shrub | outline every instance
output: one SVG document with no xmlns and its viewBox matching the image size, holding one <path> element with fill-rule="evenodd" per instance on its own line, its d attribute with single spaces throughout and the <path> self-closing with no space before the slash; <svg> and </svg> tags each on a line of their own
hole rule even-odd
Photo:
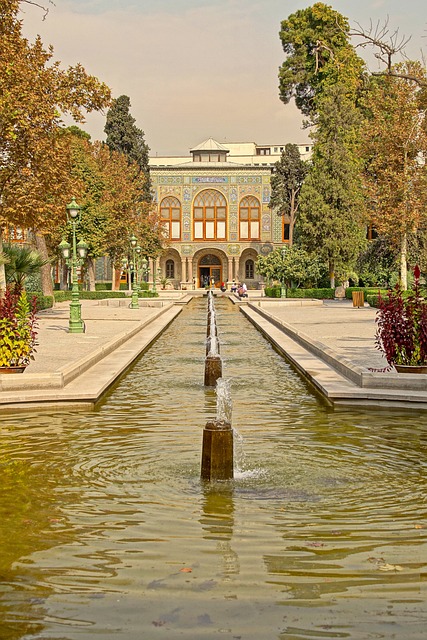
<svg viewBox="0 0 427 640">
<path fill-rule="evenodd" d="M 326 299 L 334 299 L 335 290 L 330 288 L 320 288 L 322 289 L 315 288 L 310 289 L 288 289 L 286 293 L 287 298 L 303 298 Z"/>
<path fill-rule="evenodd" d="M 400 286 L 396 285 L 393 290 L 389 290 L 386 298 L 379 297 L 379 307 L 376 318 L 377 325 L 376 340 L 376 347 L 383 353 L 389 364 L 406 365 L 422 365 L 427 363 L 427 304 L 420 294 L 419 281 L 420 272 L 418 267 L 414 269 L 414 291 L 405 295 Z"/>
<path fill-rule="evenodd" d="M 279 286 L 266 286 L 264 289 L 264 293 L 266 297 L 279 298 L 281 297 L 281 287 Z"/>
<path fill-rule="evenodd" d="M 54 296 L 45 296 L 41 291 L 36 291 L 31 294 L 33 298 L 34 296 L 37 311 L 45 309 L 52 308 L 54 303 Z"/>
<path fill-rule="evenodd" d="M 36 304 L 35 299 L 28 301 L 26 292 L 23 290 L 15 292 L 8 287 L 5 292 L 4 296 L 0 301 L 0 366 L 5 367 L 12 367 L 27 366 L 32 358 L 35 351 L 37 331 L 36 312 Z"/>
<path fill-rule="evenodd" d="M 121 298 L 123 299 L 129 297 L 126 291 L 111 291 L 107 290 L 101 291 L 88 291 L 84 290 L 79 292 L 79 296 L 82 301 L 87 299 L 94 300 L 98 300 L 110 298 Z M 60 302 L 67 301 L 72 299 L 72 292 L 69 290 L 65 291 L 54 291 L 54 297 L 56 302 Z M 140 298 L 147 298 L 158 297 L 158 293 L 150 291 L 142 291 L 138 294 Z"/>
</svg>

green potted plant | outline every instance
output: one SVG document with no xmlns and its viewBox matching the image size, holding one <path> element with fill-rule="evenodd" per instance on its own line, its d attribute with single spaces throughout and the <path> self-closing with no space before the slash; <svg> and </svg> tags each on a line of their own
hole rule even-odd
<svg viewBox="0 0 427 640">
<path fill-rule="evenodd" d="M 413 292 L 405 297 L 400 286 L 396 285 L 395 289 L 389 290 L 387 298 L 379 297 L 379 307 L 376 318 L 377 327 L 376 338 L 376 346 L 384 355 L 389 365 L 394 367 L 399 373 L 427 373 L 427 305 L 420 293 L 420 270 L 417 265 L 414 270 L 414 279 Z"/>
<path fill-rule="evenodd" d="M 37 336 L 36 303 L 35 298 L 30 302 L 27 298 L 26 292 L 20 289 L 16 290 L 8 287 L 3 298 L 0 299 L 0 373 L 21 373 L 34 357 Z"/>
</svg>

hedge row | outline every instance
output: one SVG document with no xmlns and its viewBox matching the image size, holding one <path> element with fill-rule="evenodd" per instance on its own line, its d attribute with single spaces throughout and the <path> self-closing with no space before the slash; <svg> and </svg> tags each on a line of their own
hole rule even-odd
<svg viewBox="0 0 427 640">
<path fill-rule="evenodd" d="M 302 298 L 325 299 L 334 299 L 335 290 L 330 288 L 314 288 L 312 289 L 287 289 L 286 294 L 287 298 Z"/>
<path fill-rule="evenodd" d="M 334 289 L 328 288 L 316 289 L 286 289 L 286 298 L 303 298 L 326 299 L 334 299 Z M 281 298 L 281 286 L 272 286 L 270 287 L 266 286 L 264 290 L 265 296 L 275 298 Z"/>
<path fill-rule="evenodd" d="M 30 299 L 36 297 L 36 307 L 38 311 L 45 309 L 52 308 L 54 303 L 54 299 L 53 296 L 46 296 L 41 292 L 27 292 L 27 297 L 30 301 Z"/>
<path fill-rule="evenodd" d="M 365 300 L 367 300 L 368 296 L 374 296 L 378 297 L 379 291 L 382 296 L 387 295 L 387 290 L 379 287 L 348 287 L 345 291 L 345 297 L 350 300 L 352 299 L 352 293 L 358 291 L 363 291 L 365 295 Z"/>
<path fill-rule="evenodd" d="M 89 291 L 83 290 L 78 292 L 81 300 L 97 300 L 109 298 L 124 298 L 129 297 L 126 291 L 117 291 L 105 290 Z M 60 302 L 67 301 L 72 299 L 72 293 L 70 290 L 64 291 L 54 291 L 55 302 Z M 149 298 L 158 297 L 158 293 L 150 291 L 139 291 L 139 298 Z"/>
</svg>

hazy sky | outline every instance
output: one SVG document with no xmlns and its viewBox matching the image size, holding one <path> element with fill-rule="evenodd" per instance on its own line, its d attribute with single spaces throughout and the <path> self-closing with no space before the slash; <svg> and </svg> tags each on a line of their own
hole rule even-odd
<svg viewBox="0 0 427 640">
<path fill-rule="evenodd" d="M 209 137 L 222 141 L 252 141 L 265 144 L 308 141 L 307 132 L 301 129 L 301 117 L 293 105 L 283 105 L 278 96 L 278 69 L 284 58 L 278 34 L 281 22 L 297 10 L 309 6 L 314 2 L 294 0 L 56 0 L 44 22 L 40 10 L 28 6 L 22 15 L 25 33 L 31 41 L 38 32 L 46 46 L 50 44 L 54 47 L 54 59 L 61 61 L 64 67 L 78 62 L 110 86 L 114 97 L 125 94 L 131 97 L 131 113 L 143 130 L 152 155 L 188 154 L 189 149 Z M 359 23 L 365 27 L 388 18 L 390 30 L 412 38 L 406 49 L 410 57 L 421 58 L 421 49 L 427 55 L 427 12 L 425 0 L 337 0 L 329 4 L 348 18 L 351 24 Z M 88 115 L 85 129 L 95 138 L 104 139 L 105 114 Z"/>
</svg>

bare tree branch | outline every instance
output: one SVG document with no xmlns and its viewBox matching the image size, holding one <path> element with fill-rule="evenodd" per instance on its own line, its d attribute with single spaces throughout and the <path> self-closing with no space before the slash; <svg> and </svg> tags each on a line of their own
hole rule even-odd
<svg viewBox="0 0 427 640">
<path fill-rule="evenodd" d="M 365 29 L 358 23 L 356 23 L 357 27 L 349 32 L 350 36 L 358 37 L 363 39 L 355 46 L 364 48 L 368 46 L 372 46 L 378 50 L 373 55 L 386 65 L 387 73 L 392 74 L 393 58 L 398 53 L 405 56 L 404 49 L 411 39 L 411 37 L 400 36 L 397 29 L 391 33 L 388 25 L 389 19 L 388 16 L 386 21 L 382 26 L 378 21 L 375 26 L 371 20 L 369 29 Z"/>
<path fill-rule="evenodd" d="M 385 65 L 385 69 L 381 71 L 372 72 L 372 75 L 380 76 L 387 75 L 417 83 L 421 87 L 426 88 L 427 84 L 425 80 L 415 75 L 409 73 L 405 73 L 395 68 L 395 55 L 400 54 L 405 60 L 409 60 L 405 52 L 405 48 L 411 39 L 411 37 L 400 36 L 398 28 L 392 32 L 389 28 L 389 19 L 388 17 L 384 24 L 370 22 L 370 27 L 366 29 L 356 22 L 357 27 L 351 30 L 348 35 L 362 39 L 354 48 L 362 48 L 371 47 L 375 50 L 373 54 L 375 58 Z"/>
<path fill-rule="evenodd" d="M 27 4 L 35 6 L 39 8 L 44 12 L 43 17 L 42 19 L 45 20 L 49 12 L 49 7 L 46 6 L 34 1 L 35 0 L 20 0 L 20 4 Z M 48 3 L 54 6 L 55 6 L 55 3 L 51 0 L 47 0 Z"/>
</svg>

